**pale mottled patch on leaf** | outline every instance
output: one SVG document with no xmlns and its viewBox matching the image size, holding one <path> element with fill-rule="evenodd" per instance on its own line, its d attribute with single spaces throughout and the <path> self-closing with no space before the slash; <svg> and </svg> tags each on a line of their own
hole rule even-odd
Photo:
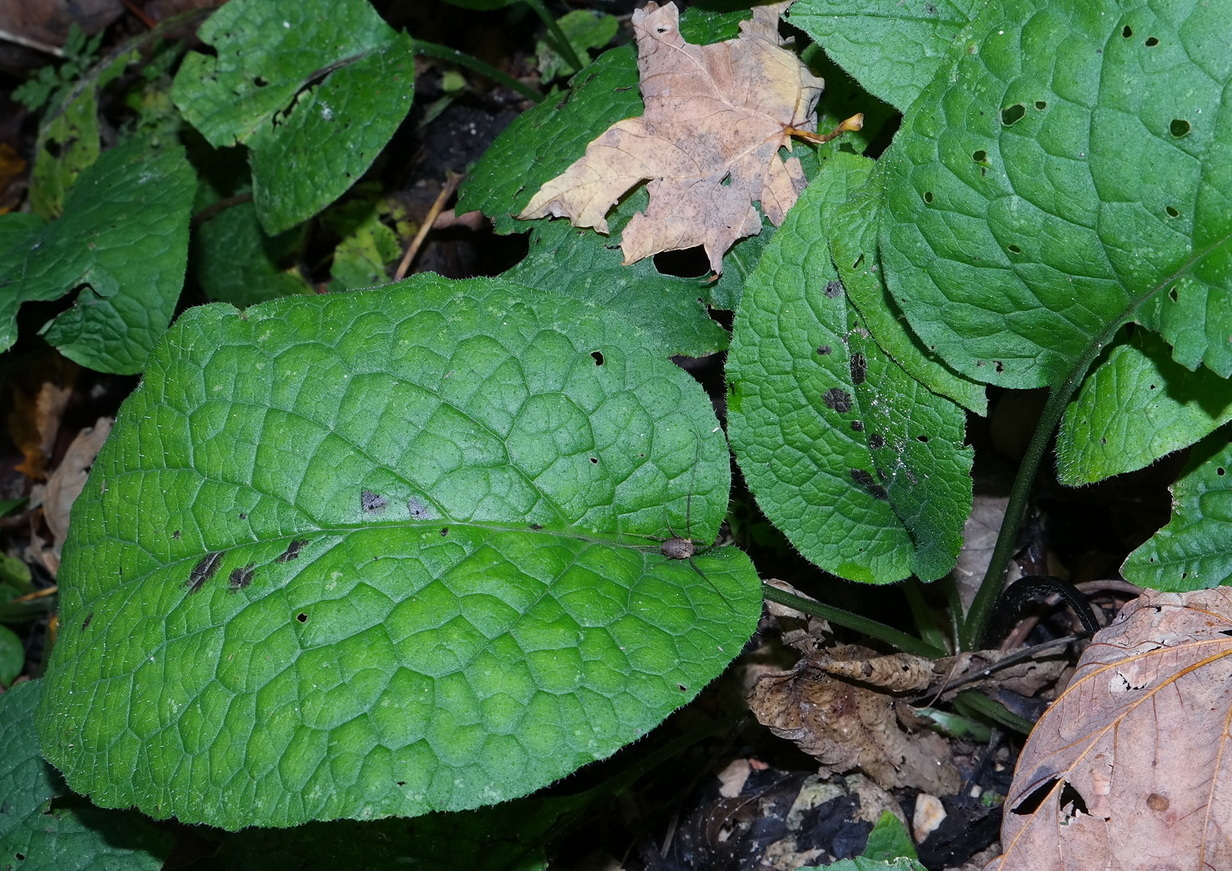
<svg viewBox="0 0 1232 871">
<path fill-rule="evenodd" d="M 825 83 L 811 74 L 794 54 L 779 44 L 777 20 L 789 3 L 757 7 L 751 20 L 742 23 L 738 39 L 704 46 L 687 43 L 679 33 L 677 7 L 652 3 L 633 14 L 645 115 L 615 124 L 587 146 L 586 154 L 561 175 L 544 185 L 518 218 L 569 217 L 573 225 L 608 233 L 605 215 L 624 193 L 646 179 L 651 203 L 645 212 L 635 215 L 623 232 L 621 247 L 627 264 L 661 252 L 704 246 L 713 271 L 722 272 L 722 256 L 736 240 L 759 232 L 761 219 L 753 203 L 757 201 L 774 224 L 779 225 L 807 182 L 797 158 L 781 159 L 778 149 L 790 146 L 791 131 L 813 131 L 813 110 Z"/>
</svg>

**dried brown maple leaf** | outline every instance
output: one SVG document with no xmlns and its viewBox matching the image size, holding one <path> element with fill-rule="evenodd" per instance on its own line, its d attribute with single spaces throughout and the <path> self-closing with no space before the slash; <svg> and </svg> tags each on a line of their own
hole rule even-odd
<svg viewBox="0 0 1232 871">
<path fill-rule="evenodd" d="M 1066 691 L 1039 720 L 1023 750 L 1005 806 L 1002 828 L 1002 853 L 984 871 L 1075 869 L 1115 869 L 1119 871 L 1232 869 L 1232 589 L 1220 588 L 1189 593 L 1148 592 L 1128 605 L 1111 625 L 1095 635 Z"/>
<path fill-rule="evenodd" d="M 585 156 L 542 187 L 518 218 L 569 217 L 574 225 L 608 233 L 605 215 L 627 190 L 647 179 L 650 203 L 646 211 L 633 217 L 623 231 L 621 246 L 626 265 L 659 252 L 704 246 L 712 269 L 721 273 L 723 255 L 736 240 L 760 232 L 761 218 L 752 203 L 757 201 L 773 223 L 779 225 L 807 182 L 797 158 L 780 159 L 779 149 L 790 145 L 790 136 L 814 130 L 813 111 L 825 82 L 811 74 L 794 54 L 781 46 L 777 30 L 778 18 L 791 2 L 755 7 L 753 19 L 741 23 L 739 38 L 706 46 L 687 43 L 679 32 L 677 7 L 652 3 L 633 14 L 645 115 L 618 122 L 587 146 Z"/>
</svg>

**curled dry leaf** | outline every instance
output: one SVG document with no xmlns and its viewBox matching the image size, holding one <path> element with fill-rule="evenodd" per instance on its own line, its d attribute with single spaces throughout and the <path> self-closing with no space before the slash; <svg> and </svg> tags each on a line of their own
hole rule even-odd
<svg viewBox="0 0 1232 871">
<path fill-rule="evenodd" d="M 1002 854 L 986 866 L 986 871 L 1073 869 L 1194 869 L 1232 869 L 1232 590 L 1220 588 L 1187 593 L 1148 592 L 1128 605 L 1111 625 L 1095 635 L 1067 690 L 1040 719 L 1023 750 L 1006 803 L 1002 831 Z"/>
<path fill-rule="evenodd" d="M 781 160 L 778 149 L 789 146 L 793 132 L 814 130 L 813 111 L 824 84 L 793 53 L 781 46 L 777 30 L 779 16 L 791 2 L 755 7 L 753 19 L 742 23 L 738 39 L 704 46 L 687 43 L 679 32 L 676 5 L 650 3 L 633 14 L 641 88 L 646 108 L 644 116 L 618 122 L 588 145 L 585 156 L 542 187 L 518 218 L 569 217 L 574 225 L 607 233 L 606 213 L 627 190 L 647 179 L 650 202 L 646 212 L 635 215 L 623 231 L 621 245 L 626 264 L 660 252 L 704 246 L 712 269 L 721 273 L 723 253 L 738 239 L 759 233 L 762 221 L 752 203 L 758 201 L 772 223 L 779 225 L 806 183 L 798 159 Z"/>
<path fill-rule="evenodd" d="M 915 719 L 908 706 L 888 693 L 827 672 L 845 670 L 838 663 L 849 660 L 848 671 L 864 678 L 890 676 L 895 684 L 916 689 L 921 681 L 926 685 L 927 660 L 921 660 L 922 670 L 894 656 L 871 661 L 860 648 L 849 647 L 802 659 L 791 672 L 766 675 L 757 681 L 749 695 L 749 706 L 759 721 L 778 736 L 791 740 L 828 770 L 839 773 L 858 769 L 884 788 L 913 787 L 944 796 L 956 792 L 960 781 L 945 740 L 934 733 L 913 729 Z"/>
</svg>

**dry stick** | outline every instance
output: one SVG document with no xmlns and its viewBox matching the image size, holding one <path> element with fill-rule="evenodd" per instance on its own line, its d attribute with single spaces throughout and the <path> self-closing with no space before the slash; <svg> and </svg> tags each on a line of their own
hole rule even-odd
<svg viewBox="0 0 1232 871">
<path fill-rule="evenodd" d="M 408 272 L 411 264 L 423 244 L 426 237 L 447 201 L 453 194 L 464 175 L 450 171 L 440 193 L 425 217 L 415 236 L 408 247 L 393 277 L 394 281 L 401 281 Z"/>
<path fill-rule="evenodd" d="M 10 603 L 21 603 L 34 600 L 58 593 L 58 585 L 53 585 L 12 599 L 11 598 Z"/>
</svg>

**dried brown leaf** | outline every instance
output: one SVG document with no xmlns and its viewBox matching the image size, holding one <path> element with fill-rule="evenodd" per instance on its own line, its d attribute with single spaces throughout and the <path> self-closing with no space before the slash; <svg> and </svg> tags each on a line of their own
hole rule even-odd
<svg viewBox="0 0 1232 871">
<path fill-rule="evenodd" d="M 53 535 L 53 547 L 58 554 L 68 533 L 70 512 L 73 503 L 83 490 L 90 468 L 111 431 L 113 420 L 107 417 L 100 417 L 93 427 L 83 428 L 73 440 L 56 470 L 50 475 L 44 492 L 43 509 L 46 522 Z"/>
<path fill-rule="evenodd" d="M 607 233 L 606 213 L 627 190 L 647 179 L 651 204 L 624 228 L 621 245 L 626 264 L 660 252 L 704 246 L 712 269 L 721 273 L 723 255 L 736 240 L 759 233 L 762 220 L 752 202 L 759 202 L 771 222 L 778 226 L 806 183 L 798 159 L 781 160 L 778 149 L 790 146 L 791 130 L 813 131 L 813 111 L 824 84 L 778 41 L 778 18 L 791 2 L 755 7 L 753 19 L 742 23 L 738 39 L 703 46 L 686 43 L 679 31 L 676 5 L 651 3 L 633 13 L 641 88 L 646 108 L 644 115 L 616 123 L 588 146 L 584 157 L 539 190 L 519 218 L 569 217 L 574 225 Z"/>
<path fill-rule="evenodd" d="M 1222 588 L 1188 593 L 1148 592 L 1128 605 L 1111 625 L 1095 635 L 1068 688 L 1038 722 L 1022 753 L 1006 805 L 1002 829 L 1003 854 L 986 866 L 986 871 L 1073 869 L 1178 869 L 1230 869 L 1232 858 L 1232 590 Z"/>
<path fill-rule="evenodd" d="M 759 721 L 778 736 L 793 741 L 805 752 L 817 759 L 824 770 L 840 772 L 860 770 L 885 789 L 909 786 L 945 796 L 957 790 L 960 781 L 945 740 L 932 732 L 908 731 L 914 718 L 904 704 L 885 692 L 834 676 L 806 657 L 791 672 L 766 675 L 759 679 L 748 696 L 749 706 Z M 865 670 L 859 660 L 853 660 L 852 671 L 863 674 L 894 674 L 901 664 L 896 659 L 887 670 L 875 665 Z M 839 656 L 855 656 L 859 648 L 846 648 L 826 656 L 828 666 L 841 671 Z"/>
</svg>

